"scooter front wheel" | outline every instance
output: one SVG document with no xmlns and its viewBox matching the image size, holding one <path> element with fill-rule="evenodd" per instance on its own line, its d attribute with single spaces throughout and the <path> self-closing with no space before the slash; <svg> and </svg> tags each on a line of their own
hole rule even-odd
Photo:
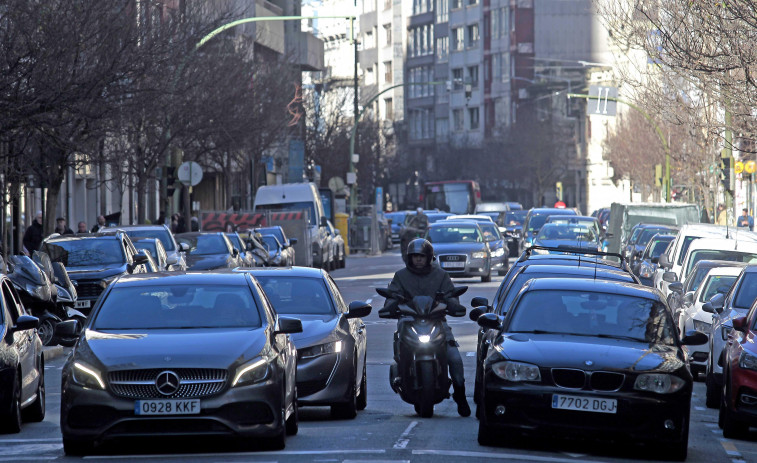
<svg viewBox="0 0 757 463">
<path fill-rule="evenodd" d="M 418 401 L 418 414 L 424 418 L 430 418 L 433 416 L 434 406 L 434 400 L 435 396 L 434 392 L 435 378 L 433 364 L 430 362 L 421 362 L 418 366 L 419 385 L 421 386 Z"/>
<path fill-rule="evenodd" d="M 41 341 L 43 345 L 48 346 L 53 344 L 54 334 L 54 330 L 55 326 L 51 319 L 47 318 L 40 321 L 37 331 Z"/>
</svg>

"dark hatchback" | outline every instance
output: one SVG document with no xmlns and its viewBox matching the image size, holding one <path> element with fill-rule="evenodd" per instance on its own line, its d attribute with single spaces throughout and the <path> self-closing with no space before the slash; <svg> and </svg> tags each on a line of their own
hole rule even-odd
<svg viewBox="0 0 757 463">
<path fill-rule="evenodd" d="M 2 303 L 0 310 L 0 380 L 0 433 L 18 433 L 21 429 L 22 421 L 38 422 L 44 420 L 46 408 L 44 372 L 43 345 L 36 331 L 39 323 L 38 319 L 27 314 L 19 297 L 8 277 L 0 274 L 0 288 Z"/>
<path fill-rule="evenodd" d="M 354 301 L 347 305 L 334 281 L 325 270 L 302 267 L 237 269 L 251 274 L 259 281 L 277 314 L 295 317 L 302 321 L 303 331 L 292 336 L 298 352 L 297 379 L 299 405 L 321 405 L 330 406 L 332 415 L 337 418 L 354 419 L 358 410 L 363 410 L 367 403 L 366 325 L 361 318 L 370 315 L 371 306 L 363 301 Z"/>
<path fill-rule="evenodd" d="M 669 311 L 659 292 L 639 285 L 586 279 L 544 278 L 530 281 L 521 289 L 511 309 L 503 319 L 495 314 L 485 314 L 478 318 L 479 326 L 499 331 L 484 362 L 483 384 L 479 399 L 481 405 L 478 440 L 483 445 L 516 440 L 519 434 L 561 435 L 627 441 L 651 445 L 668 458 L 685 461 L 688 445 L 689 419 L 693 381 L 682 350 L 682 344 L 703 344 L 708 339 L 704 333 L 691 332 L 680 339 Z"/>
<path fill-rule="evenodd" d="M 296 375 L 296 349 L 287 334 L 302 331 L 300 320 L 279 317 L 268 303 L 258 282 L 245 273 L 173 272 L 124 277 L 111 284 L 95 307 L 88 323 L 63 367 L 60 423 L 65 454 L 87 454 L 100 442 L 120 438 L 211 435 L 215 437 L 266 438 L 269 446 L 283 449 L 286 435 L 297 433 Z M 56 326 L 56 334 L 76 333 L 76 321 L 66 321 Z"/>
<path fill-rule="evenodd" d="M 240 255 L 224 232 L 188 232 L 175 235 L 177 243 L 187 250 L 186 260 L 188 269 L 195 270 L 209 270 L 227 268 L 235 268 L 243 265 L 243 261 Z"/>
</svg>

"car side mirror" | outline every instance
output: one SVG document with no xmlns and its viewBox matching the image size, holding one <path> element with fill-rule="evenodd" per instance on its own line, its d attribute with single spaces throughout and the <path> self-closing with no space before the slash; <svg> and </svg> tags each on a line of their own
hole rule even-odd
<svg viewBox="0 0 757 463">
<path fill-rule="evenodd" d="M 181 252 L 186 252 L 189 250 L 189 246 L 185 243 L 178 243 L 177 246 L 178 251 Z"/>
<path fill-rule="evenodd" d="M 668 268 L 672 267 L 672 264 L 666 254 L 661 254 L 658 259 L 658 262 L 660 266 L 667 269 Z"/>
<path fill-rule="evenodd" d="M 723 294 L 719 293 L 711 297 L 709 301 L 708 301 L 717 312 L 719 308 L 722 312 L 722 310 L 725 304 L 725 297 Z"/>
<path fill-rule="evenodd" d="M 340 234 L 340 230 L 336 228 L 334 230 L 334 234 L 337 236 L 341 235 Z"/>
<path fill-rule="evenodd" d="M 146 255 L 142 254 L 135 254 L 134 256 L 133 254 L 133 259 L 135 266 L 137 265 L 144 264 L 148 263 L 148 258 Z"/>
<path fill-rule="evenodd" d="M 36 317 L 28 315 L 20 315 L 13 326 L 10 331 L 14 332 L 19 331 L 23 331 L 38 328 L 39 324 L 39 319 Z"/>
<path fill-rule="evenodd" d="M 174 256 L 167 256 L 166 260 L 166 264 L 169 265 L 174 265 L 178 263 L 178 257 Z"/>
<path fill-rule="evenodd" d="M 702 345 L 708 343 L 708 335 L 702 332 L 690 330 L 685 333 L 681 340 L 681 344 L 686 345 Z"/>
<path fill-rule="evenodd" d="M 352 301 L 349 305 L 349 309 L 347 315 L 346 313 L 346 318 L 350 319 L 355 318 L 360 318 L 368 316 L 371 313 L 372 307 L 371 305 L 363 301 Z"/>
<path fill-rule="evenodd" d="M 670 283 L 674 283 L 677 282 L 677 276 L 675 272 L 665 271 L 667 272 L 664 272 L 662 277 L 663 281 Z"/>
<path fill-rule="evenodd" d="M 239 251 L 235 248 L 233 248 L 231 254 L 234 258 L 238 257 L 239 255 Z"/>
<path fill-rule="evenodd" d="M 79 321 L 74 319 L 66 320 L 59 323 L 55 325 L 54 332 L 55 336 L 61 338 L 69 338 L 77 336 L 80 334 L 81 327 L 79 325 Z"/>
<path fill-rule="evenodd" d="M 295 318 L 279 317 L 278 322 L 278 329 L 274 331 L 274 334 L 288 334 L 299 333 L 303 331 L 302 326 L 301 320 Z"/>
<path fill-rule="evenodd" d="M 669 290 L 678 293 L 682 293 L 683 291 L 683 285 L 681 282 L 676 281 L 672 282 L 671 282 L 669 286 Z M 665 272 L 668 273 L 674 273 L 672 272 Z"/>
<path fill-rule="evenodd" d="M 491 313 L 484 313 L 479 316 L 477 320 L 478 325 L 485 329 L 501 329 L 501 322 L 500 318 L 497 314 Z"/>
<path fill-rule="evenodd" d="M 746 332 L 747 328 L 747 321 L 746 317 L 739 317 L 732 320 L 733 328 L 735 330 L 741 332 Z"/>
<path fill-rule="evenodd" d="M 658 264 L 659 262 L 659 257 L 652 257 L 650 261 L 654 264 Z"/>
<path fill-rule="evenodd" d="M 475 308 L 480 307 L 485 307 L 489 306 L 489 303 L 487 298 L 483 297 L 477 297 L 479 296 L 472 298 L 471 302 L 471 306 Z"/>
<path fill-rule="evenodd" d="M 692 304 L 694 299 L 694 293 L 693 291 L 689 291 L 684 295 L 683 300 L 685 304 Z"/>
<path fill-rule="evenodd" d="M 713 314 L 716 312 L 713 306 L 710 302 L 705 302 L 702 306 L 702 310 L 705 312 Z"/>
<path fill-rule="evenodd" d="M 475 307 L 469 312 L 469 316 L 470 320 L 474 321 L 474 322 L 478 320 L 478 319 L 482 314 L 487 313 L 480 307 Z"/>
<path fill-rule="evenodd" d="M 297 244 L 298 240 L 297 238 L 289 238 L 289 242 L 291 246 L 295 246 L 293 245 Z"/>
</svg>

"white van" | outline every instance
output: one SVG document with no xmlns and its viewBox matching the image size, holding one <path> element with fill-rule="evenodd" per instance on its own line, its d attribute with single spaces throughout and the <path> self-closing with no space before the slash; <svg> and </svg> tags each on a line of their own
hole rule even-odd
<svg viewBox="0 0 757 463">
<path fill-rule="evenodd" d="M 329 247 L 329 239 L 324 210 L 317 187 L 312 183 L 291 183 L 289 184 L 267 185 L 258 188 L 254 201 L 254 212 L 263 212 L 307 211 L 309 219 L 308 234 L 305 241 L 310 244 L 310 252 L 302 253 L 310 257 L 307 261 L 308 266 L 326 268 L 331 268 L 331 253 Z M 295 255 L 300 256 L 300 250 Z"/>
</svg>

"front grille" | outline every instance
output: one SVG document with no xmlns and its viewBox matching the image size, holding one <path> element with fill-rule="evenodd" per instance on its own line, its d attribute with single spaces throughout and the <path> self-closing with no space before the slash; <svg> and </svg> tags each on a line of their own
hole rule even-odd
<svg viewBox="0 0 757 463">
<path fill-rule="evenodd" d="M 322 379 L 307 381 L 298 381 L 297 385 L 298 397 L 306 397 L 317 392 L 323 390 L 327 385 L 327 377 L 326 379 Z"/>
<path fill-rule="evenodd" d="M 574 389 L 580 389 L 584 387 L 586 380 L 585 374 L 583 370 L 570 369 L 556 368 L 552 370 L 552 375 L 555 385 L 560 387 Z"/>
<path fill-rule="evenodd" d="M 142 399 L 163 398 L 198 398 L 212 396 L 222 391 L 225 387 L 227 376 L 227 370 L 216 369 L 180 368 L 178 369 L 151 369 L 114 371 L 109 373 L 109 382 L 111 390 L 115 395 L 126 398 Z M 157 376 L 163 371 L 171 371 L 177 374 L 180 380 L 178 389 L 174 394 L 166 396 L 159 392 L 155 383 Z"/>
<path fill-rule="evenodd" d="M 597 391 L 616 391 L 620 389 L 623 384 L 625 377 L 625 375 L 621 373 L 605 372 L 593 372 L 590 377 L 590 388 Z"/>
<path fill-rule="evenodd" d="M 442 255 L 440 256 L 439 257 L 439 261 L 442 262 L 465 262 L 467 256 L 465 255 Z"/>
<path fill-rule="evenodd" d="M 79 280 L 81 281 L 77 281 L 76 288 L 77 294 L 79 298 L 97 298 L 102 293 L 104 289 L 100 281 L 83 281 Z"/>
</svg>

